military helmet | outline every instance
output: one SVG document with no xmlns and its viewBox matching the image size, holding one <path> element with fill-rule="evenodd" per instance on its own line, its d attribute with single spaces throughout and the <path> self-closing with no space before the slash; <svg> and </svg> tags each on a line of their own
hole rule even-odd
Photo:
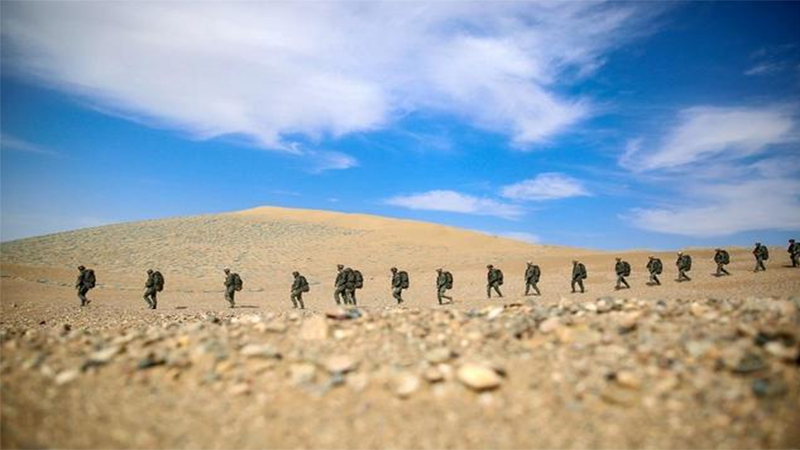
<svg viewBox="0 0 800 450">
<path fill-rule="evenodd" d="M 395 267 L 391 267 L 390 271 L 395 272 L 397 271 L 397 268 Z"/>
<path fill-rule="evenodd" d="M 84 265 L 79 265 L 78 268 L 78 270 L 82 270 L 81 271 L 86 269 Z"/>
<path fill-rule="evenodd" d="M 225 268 L 224 271 L 225 273 L 229 273 L 230 271 L 230 269 L 229 268 Z"/>
<path fill-rule="evenodd" d="M 344 266 L 342 264 L 338 264 L 337 267 L 340 270 L 344 269 Z"/>
<path fill-rule="evenodd" d="M 147 272 L 148 274 L 152 274 L 153 273 L 153 269 L 148 269 Z"/>
<path fill-rule="evenodd" d="M 441 272 L 444 270 L 441 268 L 442 267 L 436 269 L 437 272 Z"/>
<path fill-rule="evenodd" d="M 486 266 L 488 269 L 492 269 L 494 267 L 492 266 L 494 265 L 490 264 Z"/>
<path fill-rule="evenodd" d="M 795 239 L 789 239 L 790 244 L 791 243 L 794 243 L 795 241 Z"/>
<path fill-rule="evenodd" d="M 621 258 L 620 257 L 616 257 L 616 261 L 619 261 L 617 262 L 621 261 Z"/>
<path fill-rule="evenodd" d="M 299 272 L 295 271 L 291 274 L 296 277 L 299 276 Z"/>
<path fill-rule="evenodd" d="M 756 242 L 755 245 L 756 246 L 761 246 L 761 243 L 760 242 Z"/>
</svg>

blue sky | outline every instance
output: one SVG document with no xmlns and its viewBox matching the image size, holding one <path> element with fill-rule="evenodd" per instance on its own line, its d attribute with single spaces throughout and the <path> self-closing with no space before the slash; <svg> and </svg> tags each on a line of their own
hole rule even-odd
<svg viewBox="0 0 800 450">
<path fill-rule="evenodd" d="M 793 2 L 611 3 L 383 2 L 255 3 L 2 2 L 0 172 L 3 240 L 116 222 L 235 210 L 267 205 L 359 212 L 436 222 L 544 243 L 607 249 L 732 245 L 750 245 L 756 240 L 779 246 L 800 233 L 800 8 Z"/>
</svg>

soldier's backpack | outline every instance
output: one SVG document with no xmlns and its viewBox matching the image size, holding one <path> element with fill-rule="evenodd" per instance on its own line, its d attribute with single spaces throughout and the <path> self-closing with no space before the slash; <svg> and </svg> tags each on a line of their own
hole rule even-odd
<svg viewBox="0 0 800 450">
<path fill-rule="evenodd" d="M 763 260 L 768 260 L 769 258 L 769 252 L 767 247 L 763 245 L 761 247 L 761 255 Z"/>
<path fill-rule="evenodd" d="M 452 289 L 453 285 L 453 275 L 448 271 L 444 272 L 444 273 L 446 280 L 445 287 L 448 289 Z"/>
<path fill-rule="evenodd" d="M 239 274 L 235 273 L 233 275 L 233 285 L 235 290 L 240 292 L 243 288 L 243 281 Z"/>
<path fill-rule="evenodd" d="M 587 272 L 584 264 L 580 263 L 579 266 L 579 277 L 583 279 L 587 279 L 588 278 L 588 274 Z"/>
<path fill-rule="evenodd" d="M 729 264 L 730 262 L 730 257 L 729 253 L 725 250 L 721 250 L 720 255 L 720 259 L 722 264 Z"/>
<path fill-rule="evenodd" d="M 692 259 L 690 255 L 683 255 L 683 266 L 684 270 L 691 270 L 692 264 Z"/>
<path fill-rule="evenodd" d="M 96 285 L 96 279 L 95 272 L 91 269 L 87 269 L 84 276 L 84 286 L 90 288 L 94 288 Z"/>
<path fill-rule="evenodd" d="M 499 269 L 495 269 L 496 271 L 496 276 L 497 284 L 499 285 L 503 285 L 504 280 L 503 279 L 503 274 L 501 270 Z"/>
<path fill-rule="evenodd" d="M 653 270 L 654 274 L 659 275 L 663 272 L 663 265 L 660 259 L 655 259 L 653 265 Z"/>
<path fill-rule="evenodd" d="M 361 272 L 357 270 L 354 270 L 353 272 L 355 284 L 355 288 L 359 289 L 363 288 L 363 276 Z"/>
<path fill-rule="evenodd" d="M 300 284 L 300 288 L 301 292 L 309 292 L 310 288 L 309 284 L 307 280 L 304 276 L 300 276 L 299 278 Z"/>
<path fill-rule="evenodd" d="M 155 271 L 153 274 L 153 280 L 155 289 L 160 292 L 163 291 L 165 282 L 163 276 L 159 271 Z"/>
<path fill-rule="evenodd" d="M 400 278 L 400 282 L 401 288 L 405 289 L 409 287 L 410 283 L 408 274 L 404 271 L 401 271 L 397 274 Z"/>
<path fill-rule="evenodd" d="M 631 272 L 631 268 L 630 264 L 626 261 L 624 261 L 622 262 L 623 266 L 622 274 L 625 276 L 630 276 Z"/>
<path fill-rule="evenodd" d="M 540 278 L 541 274 L 541 270 L 539 266 L 538 265 L 534 265 L 532 269 L 532 275 L 531 279 L 534 281 L 538 281 Z"/>
</svg>

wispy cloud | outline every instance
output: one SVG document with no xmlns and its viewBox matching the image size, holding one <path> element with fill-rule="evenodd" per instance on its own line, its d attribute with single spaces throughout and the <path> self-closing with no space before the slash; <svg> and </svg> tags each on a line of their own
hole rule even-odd
<svg viewBox="0 0 800 450">
<path fill-rule="evenodd" d="M 343 153 L 331 151 L 310 151 L 305 153 L 311 161 L 308 172 L 316 174 L 331 170 L 343 170 L 359 166 L 357 159 L 349 155 Z"/>
<path fill-rule="evenodd" d="M 796 121 L 794 111 L 786 107 L 695 107 L 681 111 L 679 124 L 666 132 L 659 145 L 645 151 L 646 140 L 639 138 L 630 141 L 619 163 L 640 174 L 645 173 L 656 177 L 666 196 L 661 205 L 631 210 L 622 217 L 638 228 L 664 233 L 700 237 L 723 236 L 745 231 L 768 230 L 800 230 L 800 162 Z M 776 146 L 788 146 L 788 151 L 777 151 Z"/>
<path fill-rule="evenodd" d="M 3 7 L 2 36 L 10 51 L 3 66 L 84 98 L 103 109 L 139 121 L 179 130 L 203 139 L 225 135 L 245 137 L 261 147 L 291 151 L 293 137 L 304 136 L 313 140 L 384 128 L 408 112 L 424 110 L 461 117 L 473 125 L 504 133 L 521 148 L 544 142 L 592 113 L 591 99 L 563 93 L 563 85 L 597 71 L 609 51 L 649 30 L 654 8 L 631 4 L 568 2 L 545 3 L 405 2 L 204 2 L 188 4 L 180 2 L 88 2 L 84 3 L 14 2 Z"/>
<path fill-rule="evenodd" d="M 590 195 L 588 191 L 584 186 L 581 181 L 566 175 L 559 173 L 542 173 L 533 178 L 507 186 L 502 189 L 502 196 L 509 199 L 517 200 L 538 201 L 560 199 L 573 197 Z"/>
<path fill-rule="evenodd" d="M 797 137 L 793 117 L 793 111 L 785 107 L 712 107 L 705 106 L 688 108 L 680 112 L 677 126 L 668 131 L 660 143 L 642 151 L 644 142 L 641 138 L 630 141 L 619 163 L 625 167 L 637 171 L 672 169 L 717 157 L 728 159 L 739 158 L 759 153 L 772 145 L 796 141 Z"/>
<path fill-rule="evenodd" d="M 786 65 L 782 63 L 774 62 L 767 62 L 765 63 L 759 63 L 753 66 L 744 72 L 745 75 L 750 76 L 761 75 L 765 75 L 777 72 L 783 69 Z"/>
<path fill-rule="evenodd" d="M 0 137 L 0 148 L 4 151 L 17 151 L 42 155 L 55 156 L 59 154 L 58 152 L 43 146 L 6 134 L 2 134 Z"/>
<path fill-rule="evenodd" d="M 654 208 L 633 210 L 627 217 L 637 226 L 644 229 L 665 233 L 699 237 L 723 236 L 745 231 L 768 230 L 800 230 L 800 180 L 785 178 L 776 179 L 759 179 L 738 183 L 714 183 L 695 185 L 681 193 L 688 198 L 699 196 L 699 201 L 686 200 L 689 205 L 681 207 Z"/>
<path fill-rule="evenodd" d="M 402 196 L 397 196 L 386 200 L 387 204 L 415 210 L 441 211 L 475 215 L 492 216 L 510 219 L 517 218 L 524 213 L 523 209 L 515 205 L 508 204 L 491 199 L 477 197 L 449 190 L 435 190 L 427 192 Z"/>
<path fill-rule="evenodd" d="M 751 54 L 750 59 L 754 61 L 753 65 L 743 73 L 747 76 L 762 76 L 776 74 L 792 66 L 797 61 L 800 56 L 800 49 L 794 44 L 786 44 L 760 48 Z"/>
</svg>

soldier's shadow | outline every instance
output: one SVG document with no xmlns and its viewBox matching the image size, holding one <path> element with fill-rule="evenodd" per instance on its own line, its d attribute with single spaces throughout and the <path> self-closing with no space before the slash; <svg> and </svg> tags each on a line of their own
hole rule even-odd
<svg viewBox="0 0 800 450">
<path fill-rule="evenodd" d="M 260 307 L 256 305 L 236 305 L 236 308 L 243 308 L 256 309 L 260 309 Z"/>
</svg>

